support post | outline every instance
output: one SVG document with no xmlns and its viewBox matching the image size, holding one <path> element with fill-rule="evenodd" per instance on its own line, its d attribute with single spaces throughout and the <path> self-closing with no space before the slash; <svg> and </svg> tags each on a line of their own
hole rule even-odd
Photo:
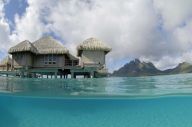
<svg viewBox="0 0 192 127">
<path fill-rule="evenodd" d="M 87 75 L 89 79 L 91 77 L 91 73 L 90 73 Z"/>
<path fill-rule="evenodd" d="M 11 71 L 15 70 L 14 69 L 14 65 L 13 67 L 14 63 L 13 58 L 11 60 Z"/>
<path fill-rule="evenodd" d="M 75 78 L 74 73 L 75 72 L 71 72 L 71 78 Z"/>
<path fill-rule="evenodd" d="M 90 74 L 91 78 L 92 78 L 96 77 L 94 76 L 94 72 L 91 72 Z"/>
<path fill-rule="evenodd" d="M 24 72 L 21 72 L 21 77 L 24 78 Z"/>
<path fill-rule="evenodd" d="M 36 74 L 32 73 L 32 78 L 36 77 L 34 75 Z"/>
<path fill-rule="evenodd" d="M 33 78 L 36 78 L 37 77 L 35 72 L 34 74 L 33 72 Z"/>
<path fill-rule="evenodd" d="M 55 80 L 57 77 L 57 72 L 55 72 Z"/>
</svg>

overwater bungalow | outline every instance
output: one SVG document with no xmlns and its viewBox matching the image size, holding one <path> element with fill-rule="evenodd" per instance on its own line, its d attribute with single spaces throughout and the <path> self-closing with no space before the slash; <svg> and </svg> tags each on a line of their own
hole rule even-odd
<svg viewBox="0 0 192 127">
<path fill-rule="evenodd" d="M 77 56 L 80 57 L 80 65 L 87 68 L 92 67 L 96 67 L 96 70 L 93 75 L 97 77 L 104 76 L 109 72 L 107 72 L 106 63 L 106 57 L 105 59 L 106 54 L 110 52 L 111 50 L 111 48 L 110 48 L 101 41 L 95 38 L 89 38 L 82 42 L 77 48 Z"/>
<path fill-rule="evenodd" d="M 27 40 L 24 41 L 9 49 L 9 54 L 13 55 L 12 56 L 11 65 L 11 71 L 15 73 L 17 75 L 23 77 L 37 77 L 45 75 L 47 75 L 47 78 L 51 76 L 52 77 L 53 75 L 56 79 L 59 75 L 62 78 L 67 78 L 68 75 L 71 75 L 72 79 L 77 77 L 75 76 L 82 75 L 85 77 L 97 77 L 106 76 L 107 74 L 107 70 L 105 64 L 105 55 L 112 50 L 104 44 L 104 43 L 99 40 L 94 38 L 90 38 L 82 42 L 77 48 L 77 57 L 72 55 L 67 48 L 62 45 L 61 43 L 49 36 L 45 37 L 43 37 L 33 43 Z"/>
<path fill-rule="evenodd" d="M 11 71 L 11 65 L 12 67 L 11 63 L 12 59 L 8 56 L 3 59 L 2 60 L 0 63 L 0 71 Z"/>
</svg>

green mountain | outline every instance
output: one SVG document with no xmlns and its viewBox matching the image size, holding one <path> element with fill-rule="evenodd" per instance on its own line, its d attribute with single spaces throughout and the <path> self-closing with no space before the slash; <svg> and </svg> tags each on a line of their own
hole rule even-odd
<svg viewBox="0 0 192 127">
<path fill-rule="evenodd" d="M 167 74 L 174 74 L 187 73 L 192 73 L 192 65 L 186 62 L 182 62 L 184 63 L 181 63 L 176 67 L 172 69 L 165 70 L 164 73 Z"/>
<path fill-rule="evenodd" d="M 192 65 L 188 63 L 185 62 L 181 63 L 176 67 L 172 69 L 168 69 L 164 71 L 159 70 L 153 65 L 154 64 L 150 62 L 146 63 L 148 62 L 142 62 L 138 59 L 136 59 L 132 61 L 124 65 L 124 66 L 117 70 L 113 72 L 112 76 L 124 77 L 129 76 L 145 76 L 162 75 L 174 74 L 187 73 L 192 73 Z"/>
</svg>

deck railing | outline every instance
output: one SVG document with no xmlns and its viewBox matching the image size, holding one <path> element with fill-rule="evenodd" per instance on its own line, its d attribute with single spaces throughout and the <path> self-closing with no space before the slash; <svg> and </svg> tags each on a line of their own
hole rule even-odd
<svg viewBox="0 0 192 127">
<path fill-rule="evenodd" d="M 105 65 L 103 65 L 99 63 L 82 63 L 83 65 L 81 66 L 92 67 L 96 67 L 100 69 L 105 68 L 106 68 Z"/>
</svg>

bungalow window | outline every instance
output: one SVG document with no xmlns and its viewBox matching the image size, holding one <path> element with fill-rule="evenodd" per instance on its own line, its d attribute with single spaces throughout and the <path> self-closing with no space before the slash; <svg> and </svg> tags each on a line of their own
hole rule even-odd
<svg viewBox="0 0 192 127">
<path fill-rule="evenodd" d="M 56 55 L 51 54 L 49 55 L 45 55 L 44 58 L 44 64 L 48 65 L 49 63 L 49 65 L 54 64 L 56 64 Z"/>
<path fill-rule="evenodd" d="M 47 65 L 48 63 L 48 55 L 45 55 L 44 58 L 44 64 Z"/>
<path fill-rule="evenodd" d="M 17 60 L 21 60 L 23 56 L 23 54 L 19 54 L 19 53 L 15 55 L 15 59 Z"/>
<path fill-rule="evenodd" d="M 48 59 L 49 64 L 52 64 L 53 58 L 51 54 L 50 56 L 49 54 Z"/>
<path fill-rule="evenodd" d="M 56 64 L 56 57 L 57 56 L 53 55 L 52 63 L 55 64 Z"/>
</svg>

